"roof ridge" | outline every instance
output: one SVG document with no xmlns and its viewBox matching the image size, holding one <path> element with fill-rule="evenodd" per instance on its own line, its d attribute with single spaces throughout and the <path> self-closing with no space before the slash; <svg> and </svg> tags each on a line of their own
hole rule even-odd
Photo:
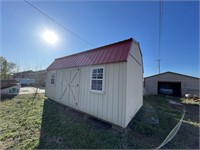
<svg viewBox="0 0 200 150">
<path fill-rule="evenodd" d="M 162 73 L 149 76 L 148 76 L 144 78 L 148 78 L 160 75 L 168 73 L 170 73 L 174 74 L 188 77 L 192 78 L 196 78 L 199 79 L 199 77 L 188 75 L 180 73 L 169 71 L 165 71 L 167 72 L 162 72 Z"/>
<path fill-rule="evenodd" d="M 117 44 L 129 41 L 131 40 L 137 44 L 139 44 L 139 42 L 138 42 L 134 39 L 131 37 L 131 38 L 120 41 L 105 45 L 91 49 L 84 51 L 80 52 L 65 56 L 57 58 L 54 60 L 62 59 L 73 56 L 88 52 L 93 51 L 99 50 L 99 49 L 103 48 Z"/>
</svg>

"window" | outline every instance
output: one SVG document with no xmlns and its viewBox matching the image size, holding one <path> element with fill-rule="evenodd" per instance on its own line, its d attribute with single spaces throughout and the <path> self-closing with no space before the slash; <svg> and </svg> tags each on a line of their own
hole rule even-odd
<svg viewBox="0 0 200 150">
<path fill-rule="evenodd" d="M 50 84 L 53 85 L 55 84 L 55 72 L 53 72 L 52 74 L 51 72 Z"/>
<path fill-rule="evenodd" d="M 103 90 L 103 86 L 104 74 L 103 76 L 104 72 L 104 69 L 102 68 L 94 68 L 93 70 L 92 68 L 91 83 L 91 90 L 98 91 L 102 92 Z"/>
</svg>

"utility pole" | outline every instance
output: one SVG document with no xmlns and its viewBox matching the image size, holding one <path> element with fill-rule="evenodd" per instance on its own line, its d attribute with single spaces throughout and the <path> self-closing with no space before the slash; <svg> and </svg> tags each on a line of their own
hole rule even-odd
<svg viewBox="0 0 200 150">
<path fill-rule="evenodd" d="M 158 39 L 159 37 L 158 46 L 158 59 L 155 61 L 158 61 L 158 71 L 160 75 L 160 63 L 161 59 L 160 58 L 161 44 L 162 30 L 163 16 L 163 5 L 162 0 L 160 0 L 159 7 L 159 32 Z"/>
<path fill-rule="evenodd" d="M 158 63 L 158 69 L 160 75 L 160 63 L 161 59 L 160 58 L 156 60 Z"/>
</svg>

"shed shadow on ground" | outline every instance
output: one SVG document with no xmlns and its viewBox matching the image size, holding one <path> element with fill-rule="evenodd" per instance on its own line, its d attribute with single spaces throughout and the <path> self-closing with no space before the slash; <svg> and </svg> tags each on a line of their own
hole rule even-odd
<svg viewBox="0 0 200 150">
<path fill-rule="evenodd" d="M 120 139 L 120 133 L 113 133 L 111 129 L 111 125 L 90 117 L 86 121 L 83 114 L 73 110 L 66 108 L 66 107 L 51 100 L 46 99 L 44 102 L 42 120 L 40 136 L 39 145 L 35 149 L 46 149 L 50 148 L 52 149 L 56 148 L 56 149 L 79 148 L 91 148 L 106 147 L 111 148 L 113 147 L 118 148 L 118 144 Z M 117 135 L 119 138 L 112 138 L 113 135 Z M 104 145 L 108 142 L 111 144 Z"/>
<path fill-rule="evenodd" d="M 144 110 L 145 107 L 143 106 L 129 124 L 128 127 L 129 130 L 126 136 L 122 140 L 122 134 L 118 132 L 112 130 L 110 125 L 98 120 L 90 118 L 89 121 L 84 120 L 84 114 L 68 109 L 64 106 L 57 103 L 53 101 L 46 99 L 44 102 L 42 120 L 40 136 L 39 145 L 36 149 L 81 149 L 85 148 L 100 149 L 118 149 L 127 148 L 131 149 L 135 148 L 136 149 L 140 148 L 144 149 L 146 148 L 150 149 L 155 148 L 160 145 L 165 138 L 179 120 L 180 116 L 176 110 L 176 108 L 172 108 L 171 110 L 160 110 L 160 107 L 156 108 L 155 109 L 159 119 L 159 125 L 151 125 L 144 123 L 146 114 Z M 197 127 L 184 121 L 176 137 L 165 146 L 162 148 L 197 148 L 199 144 L 197 137 L 199 137 L 199 133 L 195 131 L 199 131 L 198 127 Z M 192 116 L 197 113 L 199 107 L 196 107 L 188 104 L 186 105 L 192 108 L 185 107 L 188 112 L 185 119 L 191 119 L 198 122 L 197 118 Z M 188 134 L 191 129 L 191 132 L 196 134 L 188 140 Z M 183 146 L 183 141 L 186 140 L 190 142 Z M 154 105 L 155 106 L 160 106 L 156 103 L 160 103 L 158 99 Z M 168 113 L 176 114 L 178 117 L 171 117 L 174 116 Z"/>
</svg>

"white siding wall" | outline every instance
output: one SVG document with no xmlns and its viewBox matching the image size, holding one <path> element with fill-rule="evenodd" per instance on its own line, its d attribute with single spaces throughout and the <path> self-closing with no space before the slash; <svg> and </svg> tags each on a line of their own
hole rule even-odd
<svg viewBox="0 0 200 150">
<path fill-rule="evenodd" d="M 54 91 L 54 95 L 56 96 L 55 99 L 52 100 L 55 100 L 62 103 L 62 101 L 60 99 L 62 95 L 62 90 L 63 92 L 62 85 L 63 73 L 64 69 L 60 70 L 57 70 L 56 83 L 56 89 Z"/>
<path fill-rule="evenodd" d="M 142 56 L 139 49 L 138 45 L 137 45 L 134 43 L 133 42 L 132 48 L 128 57 L 127 68 L 127 88 L 126 95 L 127 93 L 126 107 L 126 127 L 130 121 L 141 107 L 143 104 L 143 69 Z"/>
<path fill-rule="evenodd" d="M 147 78 L 145 78 L 145 85 L 146 93 L 149 94 L 158 94 L 158 84 L 159 80 L 161 82 L 165 81 L 166 82 L 181 82 L 181 94 L 183 95 L 187 93 L 194 94 L 198 95 L 199 93 L 199 79 L 185 76 L 180 75 L 172 73 L 166 73 L 164 74 L 160 74 L 160 75 Z"/>
<path fill-rule="evenodd" d="M 142 54 L 138 45 L 134 43 L 132 43 L 130 53 L 131 56 L 134 56 L 134 59 L 138 61 L 136 62 L 139 62 L 143 67 L 143 63 Z"/>
<path fill-rule="evenodd" d="M 56 98 L 56 89 L 57 81 L 55 81 L 55 85 L 51 85 L 50 83 L 51 79 L 51 73 L 54 72 L 56 73 L 56 80 L 57 78 L 57 71 L 55 70 L 51 70 L 53 71 L 47 71 L 47 76 L 45 77 L 47 77 L 45 89 L 45 96 L 46 96 L 51 99 L 55 100 Z"/>
<path fill-rule="evenodd" d="M 104 67 L 105 71 L 105 85 L 104 90 L 105 90 L 103 94 L 90 91 L 90 79 L 91 67 L 85 67 L 81 68 L 81 78 L 80 89 L 81 87 L 80 94 L 79 109 L 90 114 L 102 119 L 113 123 L 124 127 L 125 117 L 125 89 L 126 67 L 126 63 L 117 63 L 113 64 L 109 64 L 98 66 L 100 67 Z M 96 66 L 91 66 L 94 67 Z"/>
<path fill-rule="evenodd" d="M 117 63 L 101 65 L 93 66 L 81 67 L 80 70 L 80 91 L 79 100 L 77 108 L 79 110 L 87 113 L 104 120 L 115 124 L 120 126 L 125 127 L 125 115 L 126 109 L 125 111 L 126 99 L 126 67 L 127 63 L 125 62 L 120 62 L 122 63 Z M 105 78 L 104 93 L 97 93 L 90 91 L 91 69 L 91 68 L 95 67 L 104 67 Z M 62 81 L 62 70 L 57 70 L 56 79 L 56 86 L 52 86 L 49 84 L 50 80 L 50 71 L 48 71 L 47 76 L 46 96 L 56 101 L 60 102 L 60 96 L 62 89 L 61 83 Z"/>
</svg>

